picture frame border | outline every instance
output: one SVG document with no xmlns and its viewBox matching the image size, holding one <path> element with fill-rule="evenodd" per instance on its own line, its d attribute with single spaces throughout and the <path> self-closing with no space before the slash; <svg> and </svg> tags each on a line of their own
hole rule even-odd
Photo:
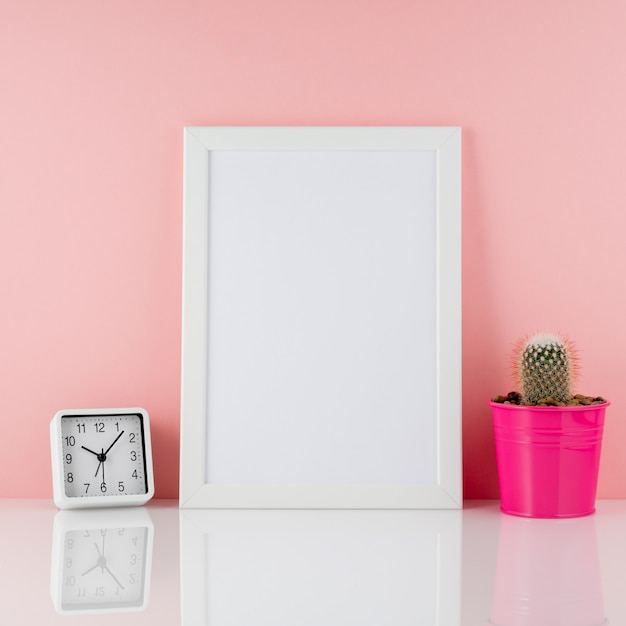
<svg viewBox="0 0 626 626">
<path fill-rule="evenodd" d="M 183 226 L 183 300 L 182 323 L 180 487 L 179 504 L 181 508 L 424 508 L 446 509 L 462 508 L 461 401 L 461 129 L 457 127 L 244 127 L 197 126 L 184 129 Z M 436 440 L 437 478 L 433 484 L 385 485 L 235 485 L 207 484 L 205 479 L 207 422 L 208 294 L 208 249 L 211 152 L 220 150 L 341 150 L 434 151 L 436 155 L 436 268 L 436 325 L 437 435 Z"/>
</svg>

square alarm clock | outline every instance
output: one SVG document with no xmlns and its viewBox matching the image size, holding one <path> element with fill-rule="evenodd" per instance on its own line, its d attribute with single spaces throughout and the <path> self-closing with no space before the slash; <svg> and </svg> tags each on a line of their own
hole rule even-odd
<svg viewBox="0 0 626 626">
<path fill-rule="evenodd" d="M 65 509 L 130 506 L 142 505 L 154 496 L 153 468 L 149 420 L 148 412 L 141 408 L 120 408 L 116 409 L 78 409 L 62 410 L 56 413 L 50 424 L 51 452 L 54 501 L 58 508 Z"/>
</svg>

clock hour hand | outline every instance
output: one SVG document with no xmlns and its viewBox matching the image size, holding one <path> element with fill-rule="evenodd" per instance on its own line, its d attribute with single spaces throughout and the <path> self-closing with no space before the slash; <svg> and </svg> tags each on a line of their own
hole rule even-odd
<svg viewBox="0 0 626 626">
<path fill-rule="evenodd" d="M 92 450 L 88 448 L 83 445 L 81 445 L 81 449 L 82 448 L 87 451 L 97 456 L 99 456 L 100 453 L 95 452 Z"/>
<path fill-rule="evenodd" d="M 99 563 L 97 563 L 81 574 L 81 576 L 85 576 L 86 575 L 92 571 L 100 566 Z"/>
</svg>

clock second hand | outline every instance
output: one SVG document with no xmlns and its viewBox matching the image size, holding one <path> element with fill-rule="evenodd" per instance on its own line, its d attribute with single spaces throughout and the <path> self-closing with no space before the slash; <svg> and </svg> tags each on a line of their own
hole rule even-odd
<svg viewBox="0 0 626 626">
<path fill-rule="evenodd" d="M 100 453 L 95 452 L 83 445 L 80 447 L 98 457 L 99 463 L 97 467 L 96 472 L 94 476 L 97 477 L 100 467 L 102 467 L 102 483 L 105 483 L 104 461 L 106 461 L 107 455 L 111 449 L 124 433 L 122 430 L 115 439 L 110 445 L 105 452 L 102 447 Z"/>
<path fill-rule="evenodd" d="M 114 445 L 121 437 L 125 433 L 122 430 L 109 446 L 106 451 L 101 447 L 101 453 L 97 455 L 100 462 L 96 472 L 96 477 L 101 464 L 102 466 L 102 482 L 105 483 L 104 472 L 104 462 L 107 458 L 107 455 Z"/>
<path fill-rule="evenodd" d="M 102 535 L 102 551 L 98 550 L 97 544 L 95 544 L 98 551 L 99 557 L 98 563 L 100 566 L 102 572 L 106 571 L 114 580 L 119 587 L 124 591 L 124 587 L 122 584 L 113 573 L 108 566 L 106 557 L 105 556 L 105 543 L 106 535 Z M 104 473 L 104 466 L 103 471 Z"/>
<path fill-rule="evenodd" d="M 100 459 L 95 475 L 96 478 L 97 476 L 101 466 L 102 468 L 102 483 L 105 483 L 104 462 L 106 460 L 106 456 L 103 449 L 102 448 L 102 453 L 98 455 L 99 461 Z"/>
</svg>

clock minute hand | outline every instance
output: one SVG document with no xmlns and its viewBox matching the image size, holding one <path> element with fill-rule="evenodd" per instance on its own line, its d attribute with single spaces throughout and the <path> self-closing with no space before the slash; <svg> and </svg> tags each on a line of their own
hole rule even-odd
<svg viewBox="0 0 626 626">
<path fill-rule="evenodd" d="M 104 565 L 103 568 L 114 580 L 121 589 L 124 590 L 124 586 L 122 584 L 117 578 L 111 571 L 107 565 Z"/>
<path fill-rule="evenodd" d="M 111 444 L 103 454 L 106 456 L 113 446 L 119 439 L 124 433 L 124 431 L 121 431 L 114 441 Z"/>
</svg>

